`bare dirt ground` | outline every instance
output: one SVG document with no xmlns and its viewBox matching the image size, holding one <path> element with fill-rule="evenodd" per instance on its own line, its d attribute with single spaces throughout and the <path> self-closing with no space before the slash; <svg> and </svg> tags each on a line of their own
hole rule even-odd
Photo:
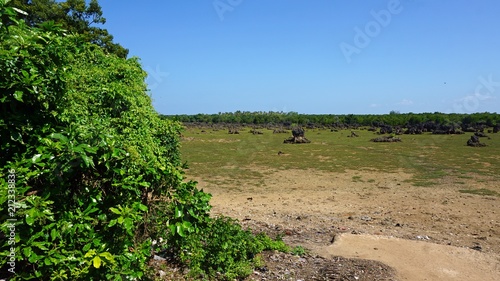
<svg viewBox="0 0 500 281">
<path fill-rule="evenodd" d="M 366 170 L 341 173 L 329 173 L 312 170 L 276 170 L 260 171 L 267 175 L 259 184 L 249 183 L 235 188 L 209 180 L 205 181 L 198 179 L 199 187 L 212 194 L 213 215 L 223 214 L 237 219 L 254 230 L 285 234 L 283 240 L 292 245 L 301 245 L 311 251 L 304 257 L 281 256 L 277 253 L 268 253 L 264 260 L 271 262 L 268 268 L 256 271 L 248 280 L 493 280 L 500 280 L 500 197 L 484 196 L 459 193 L 460 189 L 486 188 L 499 191 L 499 184 L 484 178 L 460 178 L 460 185 L 450 178 L 442 178 L 437 185 L 426 187 L 414 187 L 409 179 L 413 175 L 402 172 L 388 173 Z"/>
</svg>

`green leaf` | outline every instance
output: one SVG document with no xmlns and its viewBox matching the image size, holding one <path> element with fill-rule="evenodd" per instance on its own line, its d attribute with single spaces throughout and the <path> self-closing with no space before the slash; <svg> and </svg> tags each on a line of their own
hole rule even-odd
<svg viewBox="0 0 500 281">
<path fill-rule="evenodd" d="M 55 228 L 51 230 L 51 236 L 53 242 L 56 238 L 57 238 L 58 234 Z"/>
<path fill-rule="evenodd" d="M 81 144 L 72 148 L 73 151 L 79 153 L 84 153 L 83 144 Z"/>
<path fill-rule="evenodd" d="M 90 243 L 86 244 L 83 248 L 83 251 L 86 252 L 88 252 L 92 244 Z"/>
<path fill-rule="evenodd" d="M 87 156 L 88 155 L 82 154 L 82 158 L 84 162 L 86 167 L 88 168 L 89 167 L 94 167 L 94 164 L 92 158 Z"/>
<path fill-rule="evenodd" d="M 93 259 L 93 266 L 96 268 L 100 268 L 102 260 L 101 259 L 99 256 L 95 256 Z"/>
<path fill-rule="evenodd" d="M 129 218 L 127 218 L 123 220 L 123 224 L 126 230 L 131 230 L 133 227 L 133 220 Z"/>
<path fill-rule="evenodd" d="M 26 221 L 27 225 L 32 226 L 34 223 L 34 218 L 28 215 L 26 215 Z"/>
<path fill-rule="evenodd" d="M 195 213 L 193 209 L 191 207 L 190 209 L 189 207 L 188 212 L 192 217 L 197 219 L 199 216 L 196 214 Z"/>
<path fill-rule="evenodd" d="M 33 246 L 34 246 L 44 251 L 47 251 L 48 249 L 44 244 L 43 242 L 33 242 Z"/>
<path fill-rule="evenodd" d="M 52 265 L 52 262 L 51 261 L 47 256 L 44 260 L 45 265 Z"/>
<path fill-rule="evenodd" d="M 116 158 L 117 157 L 123 152 L 123 150 L 115 148 L 116 149 L 113 149 L 112 153 L 112 157 Z"/>
<path fill-rule="evenodd" d="M 192 224 L 188 221 L 184 221 L 182 224 L 184 228 L 188 229 L 192 227 Z"/>
<path fill-rule="evenodd" d="M 56 139 L 64 143 L 67 143 L 68 142 L 68 138 L 65 136 L 59 133 L 52 133 L 50 136 L 51 138 Z"/>
<path fill-rule="evenodd" d="M 139 204 L 139 208 L 140 210 L 145 212 L 148 211 L 148 207 L 142 204 Z"/>
<path fill-rule="evenodd" d="M 172 235 L 175 235 L 176 233 L 176 225 L 172 225 L 174 224 L 168 226 L 171 231 Z"/>
<path fill-rule="evenodd" d="M 117 208 L 111 207 L 110 206 L 109 210 L 114 213 L 120 215 L 121 213 Z"/>
<path fill-rule="evenodd" d="M 99 210 L 96 206 L 92 204 L 88 206 L 83 212 L 83 214 L 87 216 Z"/>
<path fill-rule="evenodd" d="M 117 222 L 117 221 L 118 220 L 114 219 L 109 222 L 108 227 L 110 227 L 114 226 Z"/>
<path fill-rule="evenodd" d="M 32 253 L 32 248 L 30 247 L 25 247 L 24 249 L 23 247 L 23 252 L 25 257 L 29 257 L 31 256 L 33 252 Z"/>
<path fill-rule="evenodd" d="M 179 208 L 176 206 L 174 214 L 176 218 L 179 218 L 183 216 L 183 213 L 182 208 Z"/>
<path fill-rule="evenodd" d="M 14 96 L 15 99 L 21 102 L 23 102 L 22 96 L 23 98 L 23 92 L 21 91 L 15 91 Z"/>
<path fill-rule="evenodd" d="M 123 217 L 119 217 L 117 220 L 118 223 L 121 224 L 124 222 L 124 218 Z"/>
<path fill-rule="evenodd" d="M 108 252 L 105 252 L 101 253 L 98 255 L 108 260 L 109 261 L 114 261 L 114 258 L 112 254 Z"/>
<path fill-rule="evenodd" d="M 42 154 L 37 154 L 32 157 L 32 161 L 33 163 L 37 163 L 39 160 Z"/>
<path fill-rule="evenodd" d="M 41 257 L 41 256 L 36 255 L 36 253 L 32 252 L 28 259 L 29 262 L 31 263 L 35 263 L 42 258 Z"/>
<path fill-rule="evenodd" d="M 23 10 L 19 9 L 15 7 L 12 7 L 12 9 L 18 13 L 25 15 L 28 15 L 28 13 Z M 10 1 L 5 1 L 8 2 Z"/>
<path fill-rule="evenodd" d="M 93 249 L 89 251 L 84 255 L 84 258 L 93 257 L 96 253 L 97 252 Z"/>
<path fill-rule="evenodd" d="M 177 225 L 176 223 L 176 230 L 178 234 L 182 237 L 185 237 L 184 228 L 182 224 L 178 223 Z"/>
<path fill-rule="evenodd" d="M 93 244 L 93 245 L 101 249 L 102 250 L 103 250 L 107 248 L 107 244 L 104 242 L 99 238 L 95 239 L 94 238 L 92 242 Z"/>
</svg>

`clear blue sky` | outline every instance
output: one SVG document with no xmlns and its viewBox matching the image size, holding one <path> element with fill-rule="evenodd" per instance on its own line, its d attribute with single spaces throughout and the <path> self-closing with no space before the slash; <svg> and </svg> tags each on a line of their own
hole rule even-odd
<svg viewBox="0 0 500 281">
<path fill-rule="evenodd" d="M 117 42 L 130 50 L 130 56 L 138 56 L 149 75 L 147 80 L 156 110 L 163 114 L 187 114 L 244 111 L 295 111 L 300 113 L 363 114 L 382 114 L 394 110 L 402 112 L 445 112 L 449 113 L 500 112 L 500 0 L 399 0 L 377 0 L 372 1 L 350 0 L 173 0 L 125 1 L 101 0 L 107 28 Z"/>
</svg>

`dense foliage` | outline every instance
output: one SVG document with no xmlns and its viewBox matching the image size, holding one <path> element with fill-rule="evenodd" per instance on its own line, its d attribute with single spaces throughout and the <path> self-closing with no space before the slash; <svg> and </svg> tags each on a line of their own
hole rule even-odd
<svg viewBox="0 0 500 281">
<path fill-rule="evenodd" d="M 285 125 L 295 124 L 304 126 L 310 124 L 321 126 L 342 126 L 346 125 L 363 126 L 378 126 L 382 124 L 393 126 L 404 126 L 421 124 L 428 122 L 432 122 L 438 125 L 457 124 L 463 127 L 473 126 L 482 124 L 491 127 L 500 124 L 500 115 L 496 113 L 453 114 L 437 113 L 400 113 L 393 111 L 388 114 L 377 115 L 373 114 L 358 115 L 352 114 L 343 115 L 327 114 L 300 114 L 296 112 L 245 112 L 237 111 L 233 113 L 204 114 L 188 115 L 163 115 L 163 117 L 176 120 L 182 122 L 194 122 L 218 124 L 218 123 L 241 124 L 255 124 L 262 125 L 266 124 Z"/>
<path fill-rule="evenodd" d="M 53 21 L 69 32 L 82 35 L 88 41 L 97 44 L 105 49 L 107 52 L 115 54 L 122 58 L 126 58 L 128 54 L 128 50 L 123 47 L 119 44 L 113 42 L 113 37 L 106 29 L 96 26 L 98 24 L 103 24 L 107 21 L 103 16 L 102 9 L 97 0 L 86 1 L 84 0 L 68 0 L 64 1 L 46 0 L 12 0 L 12 6 L 20 9 L 26 12 L 22 17 L 28 25 L 34 27 L 41 23 L 48 21 Z"/>
<path fill-rule="evenodd" d="M 264 249 L 285 249 L 284 244 L 261 235 L 255 236 L 244 230 L 234 221 L 224 218 L 213 219 L 209 215 L 211 195 L 197 189 L 195 182 L 185 180 L 181 166 L 179 152 L 180 123 L 160 118 L 152 106 L 144 80 L 146 75 L 136 58 L 124 59 L 77 35 L 67 35 L 60 25 L 53 22 L 45 22 L 34 28 L 19 19 L 7 0 L 0 0 L 0 150 L 0 184 L 2 188 L 0 199 L 1 228 L 0 239 L 1 278 L 57 280 L 111 280 L 144 279 L 151 253 L 162 251 L 168 253 L 181 264 L 190 267 L 191 274 L 206 277 L 235 278 L 249 273 L 256 254 Z"/>
</svg>

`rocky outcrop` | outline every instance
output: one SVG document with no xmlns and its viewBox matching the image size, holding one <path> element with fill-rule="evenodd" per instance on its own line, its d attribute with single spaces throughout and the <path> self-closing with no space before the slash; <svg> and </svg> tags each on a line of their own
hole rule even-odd
<svg viewBox="0 0 500 281">
<path fill-rule="evenodd" d="M 480 142 L 479 137 L 475 135 L 473 135 L 467 142 L 467 146 L 476 147 L 483 147 L 487 145 L 485 144 Z"/>
<path fill-rule="evenodd" d="M 289 138 L 284 140 L 284 143 L 296 144 L 303 143 L 311 143 L 309 142 L 311 141 L 304 137 L 305 132 L 303 128 L 297 127 L 299 128 L 294 128 L 292 131 L 292 137 Z"/>
</svg>

